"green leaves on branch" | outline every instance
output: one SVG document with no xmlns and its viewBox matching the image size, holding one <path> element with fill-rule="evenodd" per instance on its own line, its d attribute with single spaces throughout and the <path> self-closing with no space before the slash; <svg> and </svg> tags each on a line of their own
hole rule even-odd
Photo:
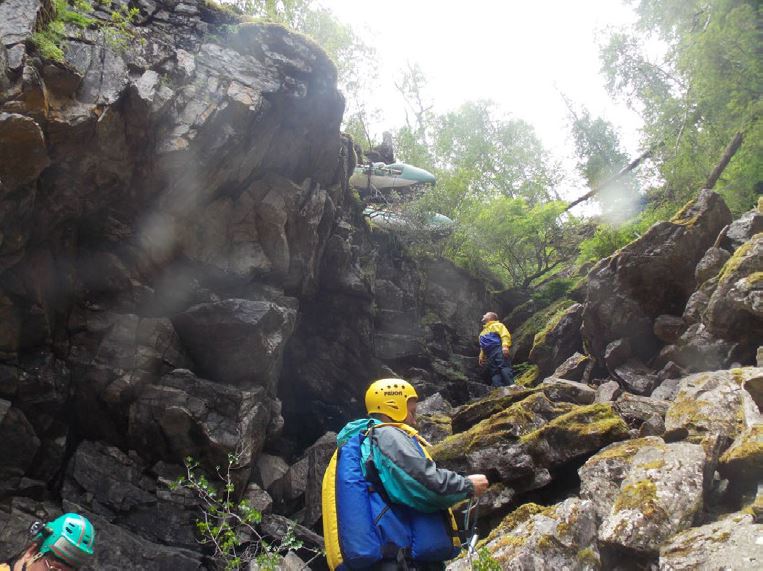
<svg viewBox="0 0 763 571">
<path fill-rule="evenodd" d="M 474 271 L 481 271 L 475 264 L 482 264 L 500 274 L 504 281 L 518 287 L 527 288 L 536 281 L 554 274 L 576 258 L 579 239 L 577 235 L 577 224 L 574 219 L 561 217 L 565 205 L 563 201 L 556 201 L 532 203 L 526 199 L 501 196 L 474 206 L 464 213 L 456 238 L 458 249 L 453 252 L 455 258 Z"/>
<path fill-rule="evenodd" d="M 213 485 L 201 470 L 199 463 L 190 457 L 185 459 L 186 474 L 178 478 L 167 486 L 174 491 L 184 490 L 192 492 L 200 501 L 201 517 L 195 522 L 200 543 L 211 548 L 213 552 L 213 558 L 227 570 L 238 570 L 254 561 L 263 570 L 277 570 L 285 553 L 304 548 L 303 543 L 295 537 L 293 526 L 289 528 L 284 536 L 279 540 L 267 541 L 257 528 L 262 520 L 262 513 L 253 507 L 247 499 L 239 500 L 232 475 L 233 471 L 239 466 L 239 454 L 229 454 L 227 464 L 223 471 L 219 465 L 216 470 L 219 481 Z M 323 552 L 308 549 L 318 556 Z"/>
</svg>

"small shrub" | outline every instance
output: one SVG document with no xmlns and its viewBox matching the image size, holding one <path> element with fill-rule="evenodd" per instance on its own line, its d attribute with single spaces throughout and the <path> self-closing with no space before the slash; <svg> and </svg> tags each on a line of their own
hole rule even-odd
<svg viewBox="0 0 763 571">
<path fill-rule="evenodd" d="M 295 537 L 293 526 L 282 539 L 271 542 L 266 540 L 256 526 L 262 521 L 262 514 L 250 505 L 247 500 L 236 501 L 235 485 L 232 478 L 232 472 L 239 467 L 240 454 L 230 453 L 225 471 L 217 467 L 217 476 L 220 481 L 216 484 L 211 483 L 201 470 L 197 461 L 189 457 L 185 459 L 186 475 L 180 477 L 168 486 L 171 490 L 186 489 L 194 493 L 201 501 L 202 514 L 196 523 L 200 543 L 213 549 L 213 558 L 228 571 L 238 570 L 253 561 L 264 571 L 277 570 L 284 554 L 290 551 L 304 548 L 302 542 Z M 321 551 L 305 548 L 315 553 L 314 558 L 323 555 Z"/>
</svg>

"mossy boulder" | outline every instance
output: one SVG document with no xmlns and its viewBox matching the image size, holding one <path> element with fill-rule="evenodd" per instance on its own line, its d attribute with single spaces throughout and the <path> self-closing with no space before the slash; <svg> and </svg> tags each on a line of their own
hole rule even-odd
<svg viewBox="0 0 763 571">
<path fill-rule="evenodd" d="M 693 442 L 700 442 L 708 436 L 719 434 L 726 441 L 724 449 L 741 433 L 745 426 L 744 399 L 744 383 L 750 379 L 762 375 L 763 370 L 759 368 L 747 367 L 727 370 L 699 373 L 683 378 L 680 383 L 678 392 L 665 417 L 666 437 L 673 440 L 685 438 Z"/>
<path fill-rule="evenodd" d="M 503 569 L 559 569 L 598 570 L 601 566 L 599 554 L 596 543 L 596 531 L 595 514 L 591 502 L 571 498 L 559 504 L 546 508 L 532 504 L 520 507 L 507 517 L 502 523 L 488 538 L 484 545 L 491 557 L 498 562 Z M 472 569 L 470 562 L 464 557 L 450 564 L 447 569 L 457 571 Z"/>
<path fill-rule="evenodd" d="M 669 407 L 669 403 L 663 400 L 623 393 L 617 399 L 614 405 L 615 409 L 629 425 L 634 428 L 638 428 L 645 422 L 656 416 L 663 420 Z"/>
<path fill-rule="evenodd" d="M 452 434 L 451 425 L 451 420 L 448 416 L 440 414 L 428 414 L 424 415 L 417 415 L 418 430 L 423 437 L 432 444 L 438 443 Z"/>
<path fill-rule="evenodd" d="M 566 298 L 562 298 L 543 308 L 536 311 L 523 321 L 521 325 L 512 332 L 512 355 L 515 362 L 522 362 L 527 360 L 535 341 L 536 336 L 540 333 L 542 335 L 549 323 L 555 323 L 562 314 L 569 308 L 576 304 L 573 300 Z M 537 304 L 533 304 L 533 308 Z M 554 319 L 556 315 L 558 319 Z"/>
<path fill-rule="evenodd" d="M 738 249 L 725 264 L 719 275 L 718 284 L 710 298 L 705 315 L 705 321 L 708 331 L 719 338 L 737 340 L 748 346 L 752 357 L 752 350 L 756 349 L 763 337 L 763 304 L 760 300 L 763 296 L 763 233 L 758 233 Z"/>
<path fill-rule="evenodd" d="M 654 447 L 663 449 L 667 446 L 661 438 L 655 437 L 639 438 L 609 445 L 593 456 L 578 470 L 581 482 L 580 497 L 591 501 L 600 521 L 608 516 L 619 492 L 622 483 L 628 474 L 636 454 L 644 447 Z"/>
<path fill-rule="evenodd" d="M 452 417 L 453 434 L 465 431 L 478 423 L 507 408 L 514 403 L 522 400 L 539 390 L 516 386 L 493 390 L 488 396 L 463 406 L 456 410 Z"/>
<path fill-rule="evenodd" d="M 556 402 L 560 401 L 578 404 L 592 404 L 596 396 L 596 390 L 586 384 L 555 377 L 548 377 L 538 386 L 549 399 Z"/>
<path fill-rule="evenodd" d="M 494 445 L 511 445 L 517 443 L 523 436 L 536 430 L 547 423 L 550 419 L 562 415 L 573 407 L 566 403 L 553 403 L 541 392 L 535 392 L 523 400 L 519 401 L 483 420 L 466 431 L 454 434 L 433 447 L 431 451 L 433 458 L 438 462 L 452 468 L 464 467 L 467 460 L 467 455 L 473 452 L 488 449 L 492 450 Z"/>
<path fill-rule="evenodd" d="M 520 371 L 522 372 L 517 372 L 514 381 L 516 386 L 529 387 L 535 386 L 539 381 L 539 375 L 540 371 L 538 365 L 524 364 L 527 366 Z"/>
<path fill-rule="evenodd" d="M 572 459 L 595 451 L 611 443 L 629 438 L 628 426 L 607 402 L 575 407 L 568 412 L 555 418 L 535 431 L 522 436 L 521 441 L 527 445 L 538 464 L 548 467 L 558 466 Z"/>
<path fill-rule="evenodd" d="M 589 356 L 576 352 L 556 368 L 552 376 L 572 381 L 581 381 L 588 365 L 591 361 Z"/>
<path fill-rule="evenodd" d="M 615 497 L 609 514 L 603 519 L 598 535 L 600 542 L 613 551 L 635 552 L 647 555 L 656 554 L 661 544 L 672 535 L 690 527 L 695 517 L 703 505 L 703 488 L 704 474 L 707 461 L 705 451 L 701 446 L 685 442 L 672 443 L 667 445 L 650 442 L 639 449 L 633 458 L 630 468 Z"/>
<path fill-rule="evenodd" d="M 721 456 L 718 469 L 722 476 L 729 479 L 732 485 L 745 487 L 763 481 L 763 424 L 757 424 L 746 430 L 737 438 L 729 449 Z"/>
<path fill-rule="evenodd" d="M 763 543 L 760 539 L 761 535 L 761 525 L 755 523 L 752 515 L 741 513 L 734 513 L 714 522 L 684 531 L 673 536 L 660 548 L 659 567 L 660 571 L 693 571 L 699 569 L 759 569 L 763 560 Z"/>
</svg>

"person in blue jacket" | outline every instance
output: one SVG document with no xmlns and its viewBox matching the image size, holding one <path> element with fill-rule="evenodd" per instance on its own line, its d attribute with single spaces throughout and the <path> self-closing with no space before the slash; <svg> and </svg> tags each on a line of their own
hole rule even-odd
<svg viewBox="0 0 763 571">
<path fill-rule="evenodd" d="M 358 433 L 365 431 L 367 435 L 361 443 L 361 464 L 367 481 L 380 483 L 391 506 L 401 505 L 412 510 L 402 521 L 413 521 L 417 513 L 428 514 L 444 512 L 452 505 L 469 497 L 479 497 L 488 487 L 488 479 L 483 474 L 463 475 L 437 466 L 426 451 L 427 442 L 419 437 L 416 430 L 416 411 L 418 396 L 413 386 L 403 379 L 382 379 L 372 383 L 366 392 L 365 401 L 368 417 L 350 422 L 338 433 L 337 442 L 340 448 Z M 371 569 L 382 571 L 403 569 L 423 571 L 444 569 L 443 561 L 417 561 L 410 558 L 410 546 L 400 546 L 398 552 L 377 562 Z"/>
<path fill-rule="evenodd" d="M 496 312 L 486 312 L 480 320 L 483 326 L 479 336 L 480 352 L 478 360 L 480 366 L 487 366 L 489 376 L 493 387 L 508 386 L 514 384 L 510 358 L 511 336 L 507 328 L 499 321 Z"/>
</svg>

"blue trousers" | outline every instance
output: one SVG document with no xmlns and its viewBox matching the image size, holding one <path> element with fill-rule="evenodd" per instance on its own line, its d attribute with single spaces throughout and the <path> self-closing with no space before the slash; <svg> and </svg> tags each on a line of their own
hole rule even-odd
<svg viewBox="0 0 763 571">
<path fill-rule="evenodd" d="M 510 359 L 503 356 L 502 347 L 500 346 L 488 352 L 486 362 L 491 381 L 491 385 L 495 387 L 508 386 L 512 385 L 514 381 L 511 366 Z"/>
</svg>

